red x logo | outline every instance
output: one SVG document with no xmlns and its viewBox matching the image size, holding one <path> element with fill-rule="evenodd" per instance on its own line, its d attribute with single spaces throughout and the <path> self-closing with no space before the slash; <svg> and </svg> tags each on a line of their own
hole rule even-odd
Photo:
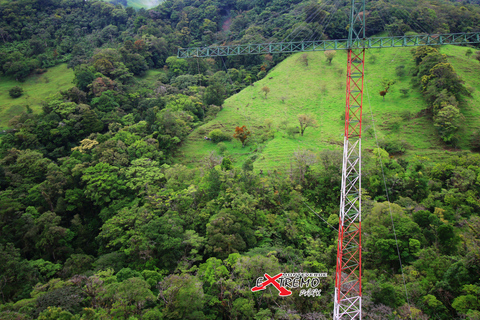
<svg viewBox="0 0 480 320">
<path fill-rule="evenodd" d="M 264 276 L 268 279 L 262 283 L 258 286 L 252 288 L 251 290 L 252 292 L 259 291 L 267 289 L 266 288 L 269 284 L 273 284 L 279 292 L 279 296 L 288 296 L 292 294 L 292 292 L 281 286 L 280 285 L 276 280 L 282 276 L 283 274 L 281 273 L 273 277 L 270 277 L 269 275 L 265 273 Z"/>
</svg>

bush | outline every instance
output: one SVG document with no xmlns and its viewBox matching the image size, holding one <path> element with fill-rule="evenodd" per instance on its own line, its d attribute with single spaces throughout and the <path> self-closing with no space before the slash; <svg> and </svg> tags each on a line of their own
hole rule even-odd
<svg viewBox="0 0 480 320">
<path fill-rule="evenodd" d="M 391 139 L 386 139 L 384 140 L 380 140 L 379 142 L 379 146 L 390 154 L 403 154 L 406 150 L 406 145 L 404 141 L 400 141 Z"/>
<path fill-rule="evenodd" d="M 9 94 L 12 98 L 16 98 L 20 97 L 23 93 L 23 89 L 17 85 L 9 90 Z"/>
<path fill-rule="evenodd" d="M 230 141 L 231 139 L 231 137 L 223 132 L 219 129 L 215 129 L 210 132 L 209 137 L 210 138 L 212 142 L 217 143 L 223 141 Z"/>
<path fill-rule="evenodd" d="M 171 85 L 179 88 L 180 89 L 185 89 L 191 86 L 193 86 L 197 85 L 197 80 L 194 76 L 190 75 L 181 75 L 179 76 L 171 79 L 170 83 Z"/>
<path fill-rule="evenodd" d="M 402 93 L 403 97 L 407 97 L 409 93 L 410 89 L 406 88 L 402 88 L 398 90 Z"/>
<path fill-rule="evenodd" d="M 297 127 L 288 127 L 286 131 L 289 136 L 289 137 L 294 138 L 295 136 L 295 134 L 299 134 L 300 132 L 299 128 Z"/>
<path fill-rule="evenodd" d="M 217 145 L 221 154 L 223 154 L 227 149 L 226 145 L 222 142 L 218 143 Z"/>
<path fill-rule="evenodd" d="M 396 70 L 396 75 L 399 77 L 403 77 L 406 73 L 405 66 L 403 65 L 399 65 L 401 66 L 397 66 L 395 70 Z"/>
</svg>

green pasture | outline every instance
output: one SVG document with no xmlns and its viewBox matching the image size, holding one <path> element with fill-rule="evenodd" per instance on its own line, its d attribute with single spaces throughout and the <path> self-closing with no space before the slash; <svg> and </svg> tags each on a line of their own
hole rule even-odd
<svg viewBox="0 0 480 320">
<path fill-rule="evenodd" d="M 138 80 L 145 82 L 153 82 L 157 81 L 157 79 L 158 75 L 164 73 L 163 69 L 149 69 L 142 77 L 136 76 L 134 77 Z"/>
<path fill-rule="evenodd" d="M 308 149 L 314 151 L 325 149 L 342 149 L 344 122 L 341 118 L 345 108 L 346 51 L 338 51 L 330 66 L 327 62 L 323 52 L 307 53 L 309 63 L 307 67 L 299 60 L 303 53 L 294 54 L 269 72 L 266 77 L 226 100 L 223 109 L 214 120 L 194 130 L 180 149 L 179 160 L 191 166 L 199 165 L 203 158 L 211 152 L 221 154 L 217 145 L 202 138 L 212 130 L 219 128 L 233 136 L 235 127 L 245 125 L 252 133 L 252 138 L 246 148 L 241 148 L 239 141 L 228 142 L 226 152 L 234 162 L 234 166 L 241 166 L 244 160 L 255 153 L 257 157 L 254 165 L 255 171 L 281 170 L 289 167 L 293 152 L 298 149 Z M 408 150 L 404 157 L 411 158 L 419 155 L 434 159 L 447 156 L 451 153 L 455 154 L 458 150 L 447 151 L 431 121 L 424 115 L 425 103 L 418 89 L 412 87 L 409 71 L 414 64 L 410 52 L 410 48 L 369 49 L 366 54 L 364 107 L 363 112 L 363 136 L 362 141 L 364 152 L 370 152 L 376 145 L 375 132 L 378 139 L 396 140 L 404 142 Z M 467 120 L 460 148 L 468 148 L 468 138 L 475 129 L 480 127 L 479 109 L 476 105 L 476 101 L 480 101 L 480 81 L 478 77 L 480 66 L 478 62 L 465 56 L 466 48 L 449 46 L 442 49 L 459 73 L 474 92 L 472 98 L 467 98 L 466 105 L 462 110 Z M 298 126 L 297 114 L 309 113 L 315 116 L 318 123 L 318 128 L 307 128 L 304 136 L 290 137 L 283 128 L 282 122 L 286 121 L 288 126 Z M 384 99 L 378 93 L 384 89 L 381 85 L 382 78 L 397 80 Z M 274 138 L 262 143 L 261 135 L 266 131 L 266 119 L 273 123 Z M 401 77 L 396 75 L 396 66 L 405 65 L 405 75 Z M 267 85 L 271 90 L 266 99 L 261 89 Z M 411 89 L 406 97 L 400 92 L 402 88 Z"/>
<path fill-rule="evenodd" d="M 127 0 L 127 3 L 129 7 L 132 7 L 136 9 L 144 8 L 147 9 L 152 8 L 159 5 L 163 0 Z M 102 0 L 105 1 L 110 2 L 112 1 L 106 0 Z"/>
<path fill-rule="evenodd" d="M 158 5 L 163 1 L 161 0 L 127 0 L 128 6 L 130 6 L 136 9 L 144 8 L 148 9 L 154 7 Z"/>
<path fill-rule="evenodd" d="M 74 78 L 73 70 L 67 68 L 67 64 L 63 64 L 47 69 L 46 73 L 39 75 L 33 75 L 28 77 L 25 82 L 18 82 L 13 79 L 3 77 L 0 81 L 0 127 L 8 127 L 8 120 L 26 110 L 26 105 L 29 105 L 34 112 L 39 112 L 41 109 L 41 102 L 50 95 L 57 93 L 61 90 L 65 90 L 73 86 L 72 82 Z M 18 98 L 11 98 L 8 91 L 15 86 L 19 86 L 23 88 L 24 92 L 22 96 Z"/>
</svg>

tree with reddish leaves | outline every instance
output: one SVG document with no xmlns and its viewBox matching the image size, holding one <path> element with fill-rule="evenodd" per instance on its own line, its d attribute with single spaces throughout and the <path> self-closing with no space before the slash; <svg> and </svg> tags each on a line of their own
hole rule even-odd
<svg viewBox="0 0 480 320">
<path fill-rule="evenodd" d="M 235 134 L 233 136 L 234 138 L 239 140 L 242 144 L 242 146 L 243 148 L 246 144 L 246 142 L 250 135 L 251 134 L 249 130 L 245 126 L 239 127 L 237 126 L 235 130 Z"/>
</svg>

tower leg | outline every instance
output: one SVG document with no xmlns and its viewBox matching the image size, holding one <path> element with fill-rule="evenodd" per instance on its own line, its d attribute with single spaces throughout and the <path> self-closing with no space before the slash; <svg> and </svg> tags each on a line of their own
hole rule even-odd
<svg viewBox="0 0 480 320">
<path fill-rule="evenodd" d="M 336 273 L 335 286 L 334 319 L 361 319 L 362 315 L 361 308 L 362 293 L 361 282 L 361 135 L 363 92 L 365 49 L 355 52 L 349 49 L 348 54 L 345 123 L 345 129 L 342 171 L 342 181 L 340 203 Z"/>
</svg>

